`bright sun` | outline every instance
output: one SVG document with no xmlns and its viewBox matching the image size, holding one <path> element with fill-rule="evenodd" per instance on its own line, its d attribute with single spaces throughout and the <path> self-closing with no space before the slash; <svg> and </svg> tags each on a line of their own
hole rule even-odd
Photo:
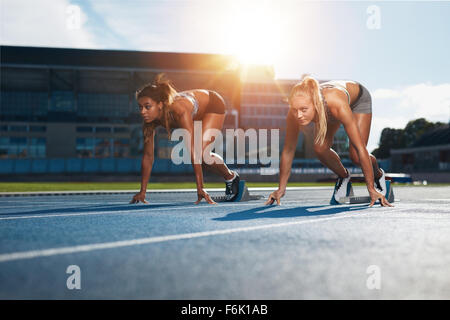
<svg viewBox="0 0 450 320">
<path fill-rule="evenodd" d="M 247 6 L 242 1 L 239 7 L 230 18 L 230 24 L 226 28 L 226 33 L 228 37 L 228 51 L 239 59 L 242 64 L 262 64 L 273 65 L 279 57 L 281 53 L 279 44 L 283 35 L 281 31 L 282 19 L 271 10 L 269 6 Z"/>
</svg>

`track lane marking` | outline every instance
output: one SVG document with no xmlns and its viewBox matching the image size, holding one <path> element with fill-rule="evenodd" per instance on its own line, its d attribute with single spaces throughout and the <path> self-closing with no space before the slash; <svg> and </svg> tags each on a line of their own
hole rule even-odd
<svg viewBox="0 0 450 320">
<path fill-rule="evenodd" d="M 84 245 L 80 245 L 68 247 L 55 248 L 18 252 L 4 254 L 0 254 L 0 262 L 5 262 L 42 257 L 48 257 L 58 255 L 84 252 L 88 252 L 96 250 L 112 249 L 117 248 L 156 243 L 160 243 L 170 241 L 191 239 L 212 236 L 244 232 L 299 225 L 319 222 L 335 220 L 364 215 L 360 212 L 358 213 L 346 214 L 341 216 L 337 216 L 324 218 L 317 218 L 313 219 L 272 224 L 267 224 L 260 226 L 255 226 L 235 228 L 228 229 L 199 232 L 162 236 L 143 238 L 130 240 L 118 241 Z"/>
</svg>

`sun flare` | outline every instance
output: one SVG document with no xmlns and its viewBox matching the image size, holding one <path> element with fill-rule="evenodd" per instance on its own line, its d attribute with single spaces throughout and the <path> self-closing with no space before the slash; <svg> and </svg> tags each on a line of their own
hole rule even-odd
<svg viewBox="0 0 450 320">
<path fill-rule="evenodd" d="M 281 26 L 283 22 L 281 18 L 267 6 L 246 6 L 241 4 L 230 19 L 230 24 L 227 28 L 226 33 L 228 36 L 228 51 L 238 59 L 243 65 L 260 64 L 273 65 L 280 57 L 280 47 L 278 44 L 283 36 Z"/>
</svg>

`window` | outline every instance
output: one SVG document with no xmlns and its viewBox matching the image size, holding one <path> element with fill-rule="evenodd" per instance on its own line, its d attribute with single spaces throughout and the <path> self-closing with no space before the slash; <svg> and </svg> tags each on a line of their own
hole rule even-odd
<svg viewBox="0 0 450 320">
<path fill-rule="evenodd" d="M 76 152 L 78 157 L 87 158 L 89 158 L 93 156 L 93 144 L 91 141 L 92 138 L 77 138 L 76 141 Z"/>
<path fill-rule="evenodd" d="M 94 152 L 94 156 L 97 158 L 104 158 L 112 156 L 112 148 L 113 146 L 112 139 L 95 139 Z"/>
<path fill-rule="evenodd" d="M 44 126 L 30 126 L 29 128 L 30 132 L 46 132 L 46 127 Z"/>
<path fill-rule="evenodd" d="M 1 91 L 1 111 L 2 115 L 19 116 L 26 116 L 30 115 L 35 116 L 40 116 L 48 114 L 48 92 L 15 92 Z"/>
<path fill-rule="evenodd" d="M 93 127 L 85 126 L 81 126 L 83 127 L 78 127 L 77 126 L 76 131 L 81 133 L 82 132 L 92 133 L 93 131 Z"/>
<path fill-rule="evenodd" d="M 62 112 L 74 112 L 75 110 L 75 102 L 74 93 L 71 91 L 53 91 L 51 94 L 51 105 L 50 107 L 51 111 Z"/>
<path fill-rule="evenodd" d="M 129 113 L 129 98 L 127 94 L 100 94 L 82 93 L 78 93 L 78 102 L 77 115 L 85 117 L 127 117 Z"/>
<path fill-rule="evenodd" d="M 33 157 L 36 155 L 30 154 L 31 149 L 30 149 L 33 145 L 34 141 L 30 141 L 31 145 L 28 145 L 29 140 L 25 137 L 2 137 L 0 140 L 0 153 L 1 157 L 8 158 L 22 158 Z M 44 157 L 45 155 L 45 149 L 44 151 Z M 44 144 L 45 146 L 45 141 Z"/>
<path fill-rule="evenodd" d="M 96 127 L 95 129 L 96 133 L 111 133 L 111 128 L 109 127 Z"/>
<path fill-rule="evenodd" d="M 15 132 L 27 132 L 27 126 L 17 125 L 12 125 L 11 124 L 9 132 L 10 131 Z"/>
<path fill-rule="evenodd" d="M 114 133 L 127 133 L 129 132 L 129 128 L 127 127 L 115 127 L 114 129 Z"/>
<path fill-rule="evenodd" d="M 7 137 L 0 137 L 0 158 L 8 158 L 8 152 L 9 142 L 9 138 Z"/>
<path fill-rule="evenodd" d="M 113 153 L 112 154 L 113 143 L 112 139 L 90 138 L 76 138 L 76 152 L 78 157 L 85 158 L 92 158 L 90 157 L 100 158 L 111 157 Z"/>
<path fill-rule="evenodd" d="M 120 158 L 124 157 L 128 157 L 129 153 L 130 145 L 130 139 L 115 139 L 114 142 L 114 157 L 118 157 Z"/>
<path fill-rule="evenodd" d="M 28 149 L 28 153 L 30 157 L 35 158 L 45 158 L 46 156 L 46 139 L 44 138 L 31 138 L 29 139 L 30 143 Z"/>
</svg>

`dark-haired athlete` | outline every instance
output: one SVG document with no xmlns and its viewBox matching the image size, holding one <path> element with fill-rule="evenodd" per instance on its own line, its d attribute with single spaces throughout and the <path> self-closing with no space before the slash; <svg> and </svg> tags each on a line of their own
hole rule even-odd
<svg viewBox="0 0 450 320">
<path fill-rule="evenodd" d="M 137 91 L 136 97 L 143 120 L 144 146 L 144 151 L 141 170 L 142 176 L 140 192 L 133 197 L 131 203 L 146 202 L 145 197 L 147 184 L 150 176 L 154 158 L 154 143 L 155 127 L 164 126 L 170 135 L 171 129 L 178 128 L 184 128 L 190 133 L 191 141 L 189 148 L 196 180 L 198 198 L 195 204 L 199 203 L 204 198 L 210 204 L 215 204 L 203 186 L 203 179 L 202 164 L 225 179 L 227 200 L 231 201 L 237 196 L 239 183 L 239 176 L 236 172 L 229 169 L 219 155 L 211 152 L 209 156 L 215 161 L 211 164 L 206 164 L 203 159 L 197 159 L 197 152 L 193 152 L 194 148 L 194 121 L 202 121 L 202 148 L 201 153 L 203 158 L 205 148 L 212 142 L 213 137 L 208 133 L 208 129 L 222 130 L 225 116 L 225 104 L 223 98 L 215 91 L 199 89 L 181 92 L 175 90 L 168 80 L 163 80 L 162 75 L 158 75 L 152 83 Z"/>
</svg>

